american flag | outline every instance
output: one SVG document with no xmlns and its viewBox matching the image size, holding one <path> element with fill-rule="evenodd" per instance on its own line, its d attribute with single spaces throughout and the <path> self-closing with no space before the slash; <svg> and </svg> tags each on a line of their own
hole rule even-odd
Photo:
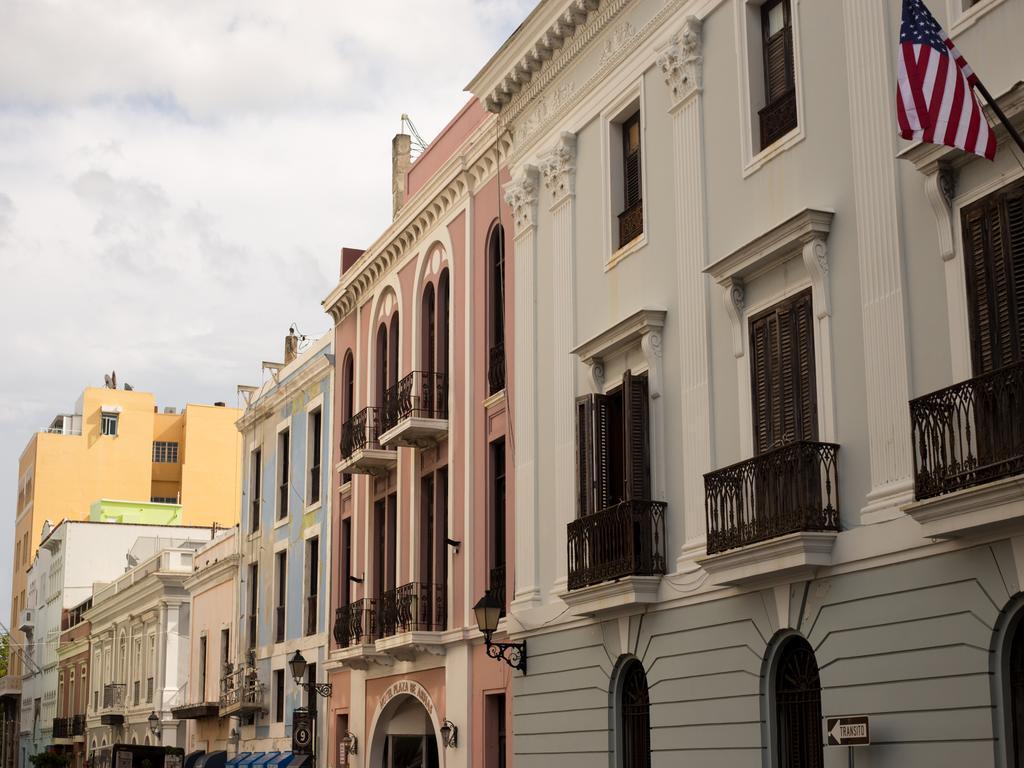
<svg viewBox="0 0 1024 768">
<path fill-rule="evenodd" d="M 971 68 L 921 0 L 903 0 L 898 63 L 897 114 L 901 137 L 955 147 L 993 160 L 996 150 L 996 140 L 973 89 L 978 81 Z"/>
</svg>

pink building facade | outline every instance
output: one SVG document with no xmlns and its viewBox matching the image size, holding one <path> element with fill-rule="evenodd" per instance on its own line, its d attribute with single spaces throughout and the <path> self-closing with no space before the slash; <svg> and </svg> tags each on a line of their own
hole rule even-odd
<svg viewBox="0 0 1024 768">
<path fill-rule="evenodd" d="M 511 756 L 511 668 L 488 658 L 472 607 L 489 589 L 507 606 L 513 595 L 513 440 L 510 409 L 513 366 L 511 312 L 513 297 L 512 264 L 506 263 L 511 227 L 509 210 L 501 199 L 499 158 L 506 147 L 493 120 L 474 100 L 465 106 L 412 166 L 396 157 L 399 208 L 392 226 L 358 258 L 345 258 L 339 283 L 323 303 L 335 321 L 336 378 L 333 435 L 337 448 L 332 490 L 332 585 L 334 625 L 327 669 L 333 692 L 327 710 L 328 765 L 505 766 Z M 495 639 L 506 634 L 503 620 Z"/>
</svg>

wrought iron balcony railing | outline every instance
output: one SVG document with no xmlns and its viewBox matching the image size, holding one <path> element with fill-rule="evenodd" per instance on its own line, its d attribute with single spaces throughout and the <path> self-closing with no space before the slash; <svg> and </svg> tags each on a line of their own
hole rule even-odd
<svg viewBox="0 0 1024 768">
<path fill-rule="evenodd" d="M 52 722 L 52 738 L 57 739 L 69 739 L 72 737 L 71 718 L 55 718 Z"/>
<path fill-rule="evenodd" d="M 1024 361 L 966 381 L 910 401 L 910 408 L 914 454 L 915 496 L 920 500 L 982 484 L 1024 472 Z"/>
<path fill-rule="evenodd" d="M 769 147 L 792 130 L 797 126 L 797 105 L 795 88 L 790 90 L 760 110 L 758 114 L 759 118 L 761 141 L 761 150 Z"/>
<path fill-rule="evenodd" d="M 707 530 L 707 553 L 712 554 L 797 532 L 839 530 L 838 485 L 838 445 L 800 440 L 705 475 Z"/>
<path fill-rule="evenodd" d="M 490 569 L 489 578 L 489 590 L 495 597 L 498 601 L 501 607 L 500 616 L 505 616 L 507 604 L 506 579 L 506 564 L 501 564 Z"/>
<path fill-rule="evenodd" d="M 222 710 L 238 708 L 245 709 L 254 709 L 262 707 L 264 694 L 262 685 L 255 667 L 248 665 L 243 665 L 233 669 L 221 678 L 221 693 L 219 701 L 219 705 Z"/>
<path fill-rule="evenodd" d="M 426 371 L 413 371 L 385 391 L 381 417 L 381 432 L 386 432 L 395 426 L 403 419 L 411 417 L 447 419 L 447 374 L 438 372 Z"/>
<path fill-rule="evenodd" d="M 339 647 L 347 647 L 353 645 L 362 645 L 371 643 L 376 634 L 375 608 L 374 601 L 368 598 L 364 598 L 340 607 L 336 609 L 335 620 L 333 631 L 334 638 Z"/>
<path fill-rule="evenodd" d="M 381 450 L 378 438 L 383 429 L 381 423 L 381 408 L 371 406 L 359 411 L 343 424 L 341 438 L 341 458 L 348 458 L 358 450 L 373 449 Z"/>
<path fill-rule="evenodd" d="M 410 583 L 382 593 L 377 605 L 377 613 L 379 637 L 388 637 L 402 632 L 413 631 L 425 632 L 442 631 L 446 628 L 445 586 L 437 584 Z"/>
<path fill-rule="evenodd" d="M 71 737 L 84 736 L 86 731 L 86 716 L 83 714 L 76 714 L 71 719 Z"/>
<path fill-rule="evenodd" d="M 639 200 L 618 215 L 619 227 L 619 248 L 623 247 L 638 237 L 643 233 L 643 200 Z"/>
<path fill-rule="evenodd" d="M 568 524 L 568 586 L 570 590 L 630 576 L 645 576 L 665 574 L 665 520 L 666 502 L 632 499 L 575 520 Z"/>
<path fill-rule="evenodd" d="M 125 708 L 127 699 L 127 684 L 119 683 L 104 684 L 102 699 L 102 710 L 122 710 Z"/>
<path fill-rule="evenodd" d="M 503 340 L 491 347 L 489 351 L 488 372 L 489 395 L 493 395 L 506 388 L 506 373 L 505 346 Z"/>
</svg>

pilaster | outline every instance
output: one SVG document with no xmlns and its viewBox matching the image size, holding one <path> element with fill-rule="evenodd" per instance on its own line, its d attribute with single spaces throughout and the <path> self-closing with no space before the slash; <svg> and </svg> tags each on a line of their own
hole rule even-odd
<svg viewBox="0 0 1024 768">
<path fill-rule="evenodd" d="M 899 506 L 912 498 L 911 444 L 907 416 L 910 385 L 907 349 L 905 299 L 902 273 L 894 135 L 892 124 L 892 73 L 889 56 L 894 44 L 888 32 L 888 10 L 886 0 L 843 0 L 849 94 L 851 145 L 861 294 L 871 488 L 861 519 L 868 523 L 900 516 Z"/>
<path fill-rule="evenodd" d="M 515 322 L 515 357 L 512 405 L 514 430 L 512 441 L 515 469 L 515 523 L 516 537 L 515 558 L 516 564 L 513 608 L 530 608 L 540 603 L 538 547 L 539 517 L 536 462 L 537 349 L 536 324 L 536 262 L 537 258 L 536 225 L 539 184 L 539 170 L 531 165 L 523 165 L 513 175 L 513 180 L 505 186 L 505 198 L 512 210 L 514 226 Z"/>
<path fill-rule="evenodd" d="M 555 485 L 553 517 L 554 522 L 555 562 L 553 593 L 565 592 L 567 580 L 567 527 L 574 517 L 576 503 L 574 437 L 575 366 L 577 362 L 571 352 L 575 341 L 575 240 L 574 236 L 576 135 L 563 131 L 555 146 L 543 159 L 540 168 L 545 186 L 551 194 L 550 210 L 552 215 L 551 238 L 552 279 L 549 299 L 553 310 L 552 339 L 552 358 L 554 413 Z"/>
<path fill-rule="evenodd" d="M 703 271 L 707 262 L 705 219 L 705 173 L 703 152 L 702 43 L 702 24 L 695 16 L 688 16 L 660 54 L 658 63 L 670 92 L 670 109 L 673 137 L 673 173 L 675 190 L 679 351 L 680 355 L 682 467 L 680 473 L 683 485 L 682 548 L 677 563 L 678 570 L 692 571 L 698 568 L 693 558 L 704 555 L 706 542 L 703 477 L 712 467 L 711 392 L 708 347 L 708 287 Z"/>
</svg>

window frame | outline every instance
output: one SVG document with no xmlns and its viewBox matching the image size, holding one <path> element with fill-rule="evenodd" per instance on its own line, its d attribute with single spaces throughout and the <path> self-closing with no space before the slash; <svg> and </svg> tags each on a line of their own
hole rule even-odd
<svg viewBox="0 0 1024 768">
<path fill-rule="evenodd" d="M 779 757 L 780 741 L 779 735 L 780 721 L 778 706 L 778 674 L 787 654 L 794 645 L 805 645 L 811 652 L 818 672 L 819 716 L 817 720 L 817 727 L 814 732 L 821 741 L 822 756 L 820 765 L 824 765 L 823 710 L 822 700 L 821 669 L 812 645 L 805 637 L 796 631 L 787 630 L 778 634 L 769 645 L 762 668 L 762 705 L 764 709 L 762 719 L 764 731 L 762 741 L 765 746 L 766 763 L 771 768 L 783 768 L 790 763 L 783 763 Z"/>
<path fill-rule="evenodd" d="M 100 430 L 101 436 L 108 436 L 115 437 L 119 436 L 119 413 L 112 411 L 101 411 Z"/>
<path fill-rule="evenodd" d="M 947 0 L 947 18 L 950 22 L 948 26 L 948 34 L 953 38 L 963 31 L 970 28 L 991 11 L 1003 4 L 1006 0 L 980 0 L 972 4 L 967 0 Z"/>
<path fill-rule="evenodd" d="M 603 237 L 604 241 L 604 271 L 609 271 L 626 258 L 644 248 L 648 244 L 650 221 L 647 188 L 648 174 L 646 166 L 648 153 L 643 150 L 648 143 L 645 137 L 648 126 L 644 84 L 642 75 L 627 86 L 600 111 L 603 203 L 604 215 Z M 643 221 L 641 234 L 629 242 L 619 246 L 619 214 L 625 211 L 623 193 L 624 182 L 622 125 L 635 114 L 639 114 L 640 130 L 640 193 Z"/>
<path fill-rule="evenodd" d="M 650 684 L 645 667 L 639 659 L 630 655 L 621 658 L 617 666 L 613 684 L 611 689 L 612 699 L 614 753 L 614 763 L 617 768 L 650 768 L 651 764 L 650 746 L 651 742 L 651 717 Z M 625 704 L 626 685 L 629 676 L 637 670 L 642 674 L 647 694 L 647 734 L 648 752 L 647 759 L 642 765 L 636 766 L 628 760 L 626 739 Z"/>
<path fill-rule="evenodd" d="M 792 53 L 797 122 L 796 127 L 769 146 L 760 148 L 759 110 L 766 105 L 763 49 L 762 40 L 761 7 L 766 3 L 762 0 L 734 0 L 734 13 L 738 82 L 737 92 L 740 102 L 740 146 L 742 177 L 747 178 L 773 159 L 800 143 L 806 138 L 803 82 L 801 62 L 801 25 L 800 0 L 789 0 L 792 35 Z"/>
<path fill-rule="evenodd" d="M 275 434 L 275 471 L 274 500 L 275 528 L 285 523 L 290 517 L 291 505 L 291 495 L 293 486 L 292 477 L 293 464 L 292 459 L 293 446 L 291 424 L 290 420 L 286 419 L 278 423 Z"/>
<path fill-rule="evenodd" d="M 178 441 L 153 441 L 153 448 L 152 463 L 167 464 L 179 464 L 179 445 Z"/>
<path fill-rule="evenodd" d="M 305 512 L 309 512 L 321 507 L 325 493 L 323 487 L 325 479 L 324 467 L 325 463 L 324 405 L 325 399 L 322 392 L 307 403 L 305 408 L 306 420 L 306 429 L 304 473 L 305 478 L 303 499 Z M 314 431 L 315 417 L 319 417 L 319 440 L 314 439 Z M 318 476 L 314 482 L 314 466 L 318 471 Z M 318 455 L 319 462 L 314 465 L 314 458 Z M 314 485 L 316 498 L 314 498 Z"/>
<path fill-rule="evenodd" d="M 257 445 L 249 451 L 249 504 L 249 531 L 251 535 L 257 534 L 261 529 L 263 468 L 262 445 Z"/>
</svg>

